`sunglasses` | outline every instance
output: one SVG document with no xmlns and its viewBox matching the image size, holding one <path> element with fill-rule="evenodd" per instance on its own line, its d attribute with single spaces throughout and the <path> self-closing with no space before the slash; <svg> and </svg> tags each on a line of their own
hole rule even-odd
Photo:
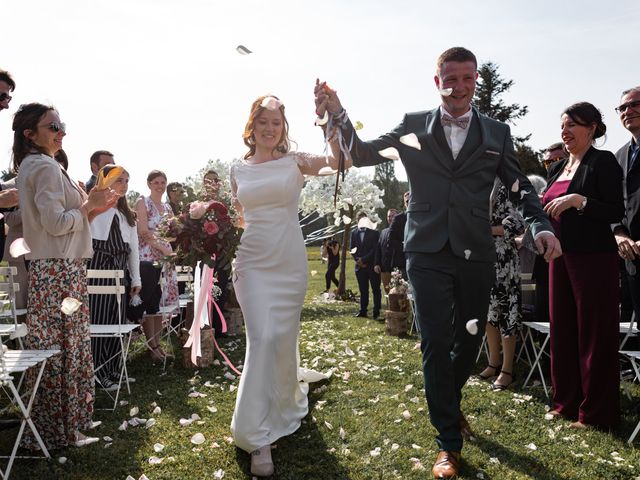
<svg viewBox="0 0 640 480">
<path fill-rule="evenodd" d="M 565 160 L 565 158 L 564 157 L 560 157 L 558 158 L 542 160 L 541 162 L 544 167 L 546 167 L 557 162 Z"/>
<path fill-rule="evenodd" d="M 1 93 L 0 94 L 0 102 L 3 102 L 7 100 L 11 100 L 12 98 L 12 96 L 5 92 Z"/>
<path fill-rule="evenodd" d="M 43 125 L 39 125 L 37 126 L 42 126 L 48 129 L 52 132 L 53 132 L 57 133 L 61 131 L 64 133 L 66 132 L 66 125 L 65 123 L 61 123 L 59 124 L 55 122 L 51 122 L 51 123 Z"/>
<path fill-rule="evenodd" d="M 626 112 L 626 110 L 630 108 L 634 110 L 638 110 L 640 106 L 640 101 L 633 101 L 621 105 L 615 108 L 615 111 L 619 114 Z"/>
</svg>

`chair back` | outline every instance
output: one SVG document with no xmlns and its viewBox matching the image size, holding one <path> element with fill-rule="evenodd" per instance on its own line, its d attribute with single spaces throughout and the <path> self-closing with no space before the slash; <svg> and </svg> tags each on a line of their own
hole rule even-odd
<svg viewBox="0 0 640 480">
<path fill-rule="evenodd" d="M 121 311 L 122 297 L 125 292 L 125 288 L 122 284 L 124 277 L 124 270 L 107 270 L 87 269 L 87 279 L 110 279 L 114 280 L 106 285 L 97 285 L 89 283 L 87 287 L 89 294 L 98 295 L 115 295 L 118 308 L 118 324 L 122 324 Z"/>
</svg>

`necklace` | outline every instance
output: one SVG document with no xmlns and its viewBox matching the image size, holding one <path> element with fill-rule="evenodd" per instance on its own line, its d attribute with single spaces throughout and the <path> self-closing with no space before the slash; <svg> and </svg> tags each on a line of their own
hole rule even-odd
<svg viewBox="0 0 640 480">
<path fill-rule="evenodd" d="M 580 162 L 575 162 L 575 163 L 571 165 L 567 164 L 567 166 L 565 166 L 564 170 L 567 175 L 571 174 L 572 171 L 578 166 Z"/>
</svg>

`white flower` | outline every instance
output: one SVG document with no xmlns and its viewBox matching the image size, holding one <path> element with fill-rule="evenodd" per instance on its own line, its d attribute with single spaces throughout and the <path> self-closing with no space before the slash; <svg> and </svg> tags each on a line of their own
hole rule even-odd
<svg viewBox="0 0 640 480">
<path fill-rule="evenodd" d="M 71 315 L 79 309 L 82 304 L 83 303 L 79 300 L 71 297 L 67 297 L 63 299 L 61 306 L 61 311 L 66 315 Z"/>
</svg>

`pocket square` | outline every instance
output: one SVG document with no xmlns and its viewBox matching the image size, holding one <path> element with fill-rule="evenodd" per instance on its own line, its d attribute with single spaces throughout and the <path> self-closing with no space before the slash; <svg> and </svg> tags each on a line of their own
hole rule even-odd
<svg viewBox="0 0 640 480">
<path fill-rule="evenodd" d="M 486 153 L 489 154 L 496 155 L 500 155 L 501 153 L 497 151 L 490 150 L 486 150 Z"/>
</svg>

